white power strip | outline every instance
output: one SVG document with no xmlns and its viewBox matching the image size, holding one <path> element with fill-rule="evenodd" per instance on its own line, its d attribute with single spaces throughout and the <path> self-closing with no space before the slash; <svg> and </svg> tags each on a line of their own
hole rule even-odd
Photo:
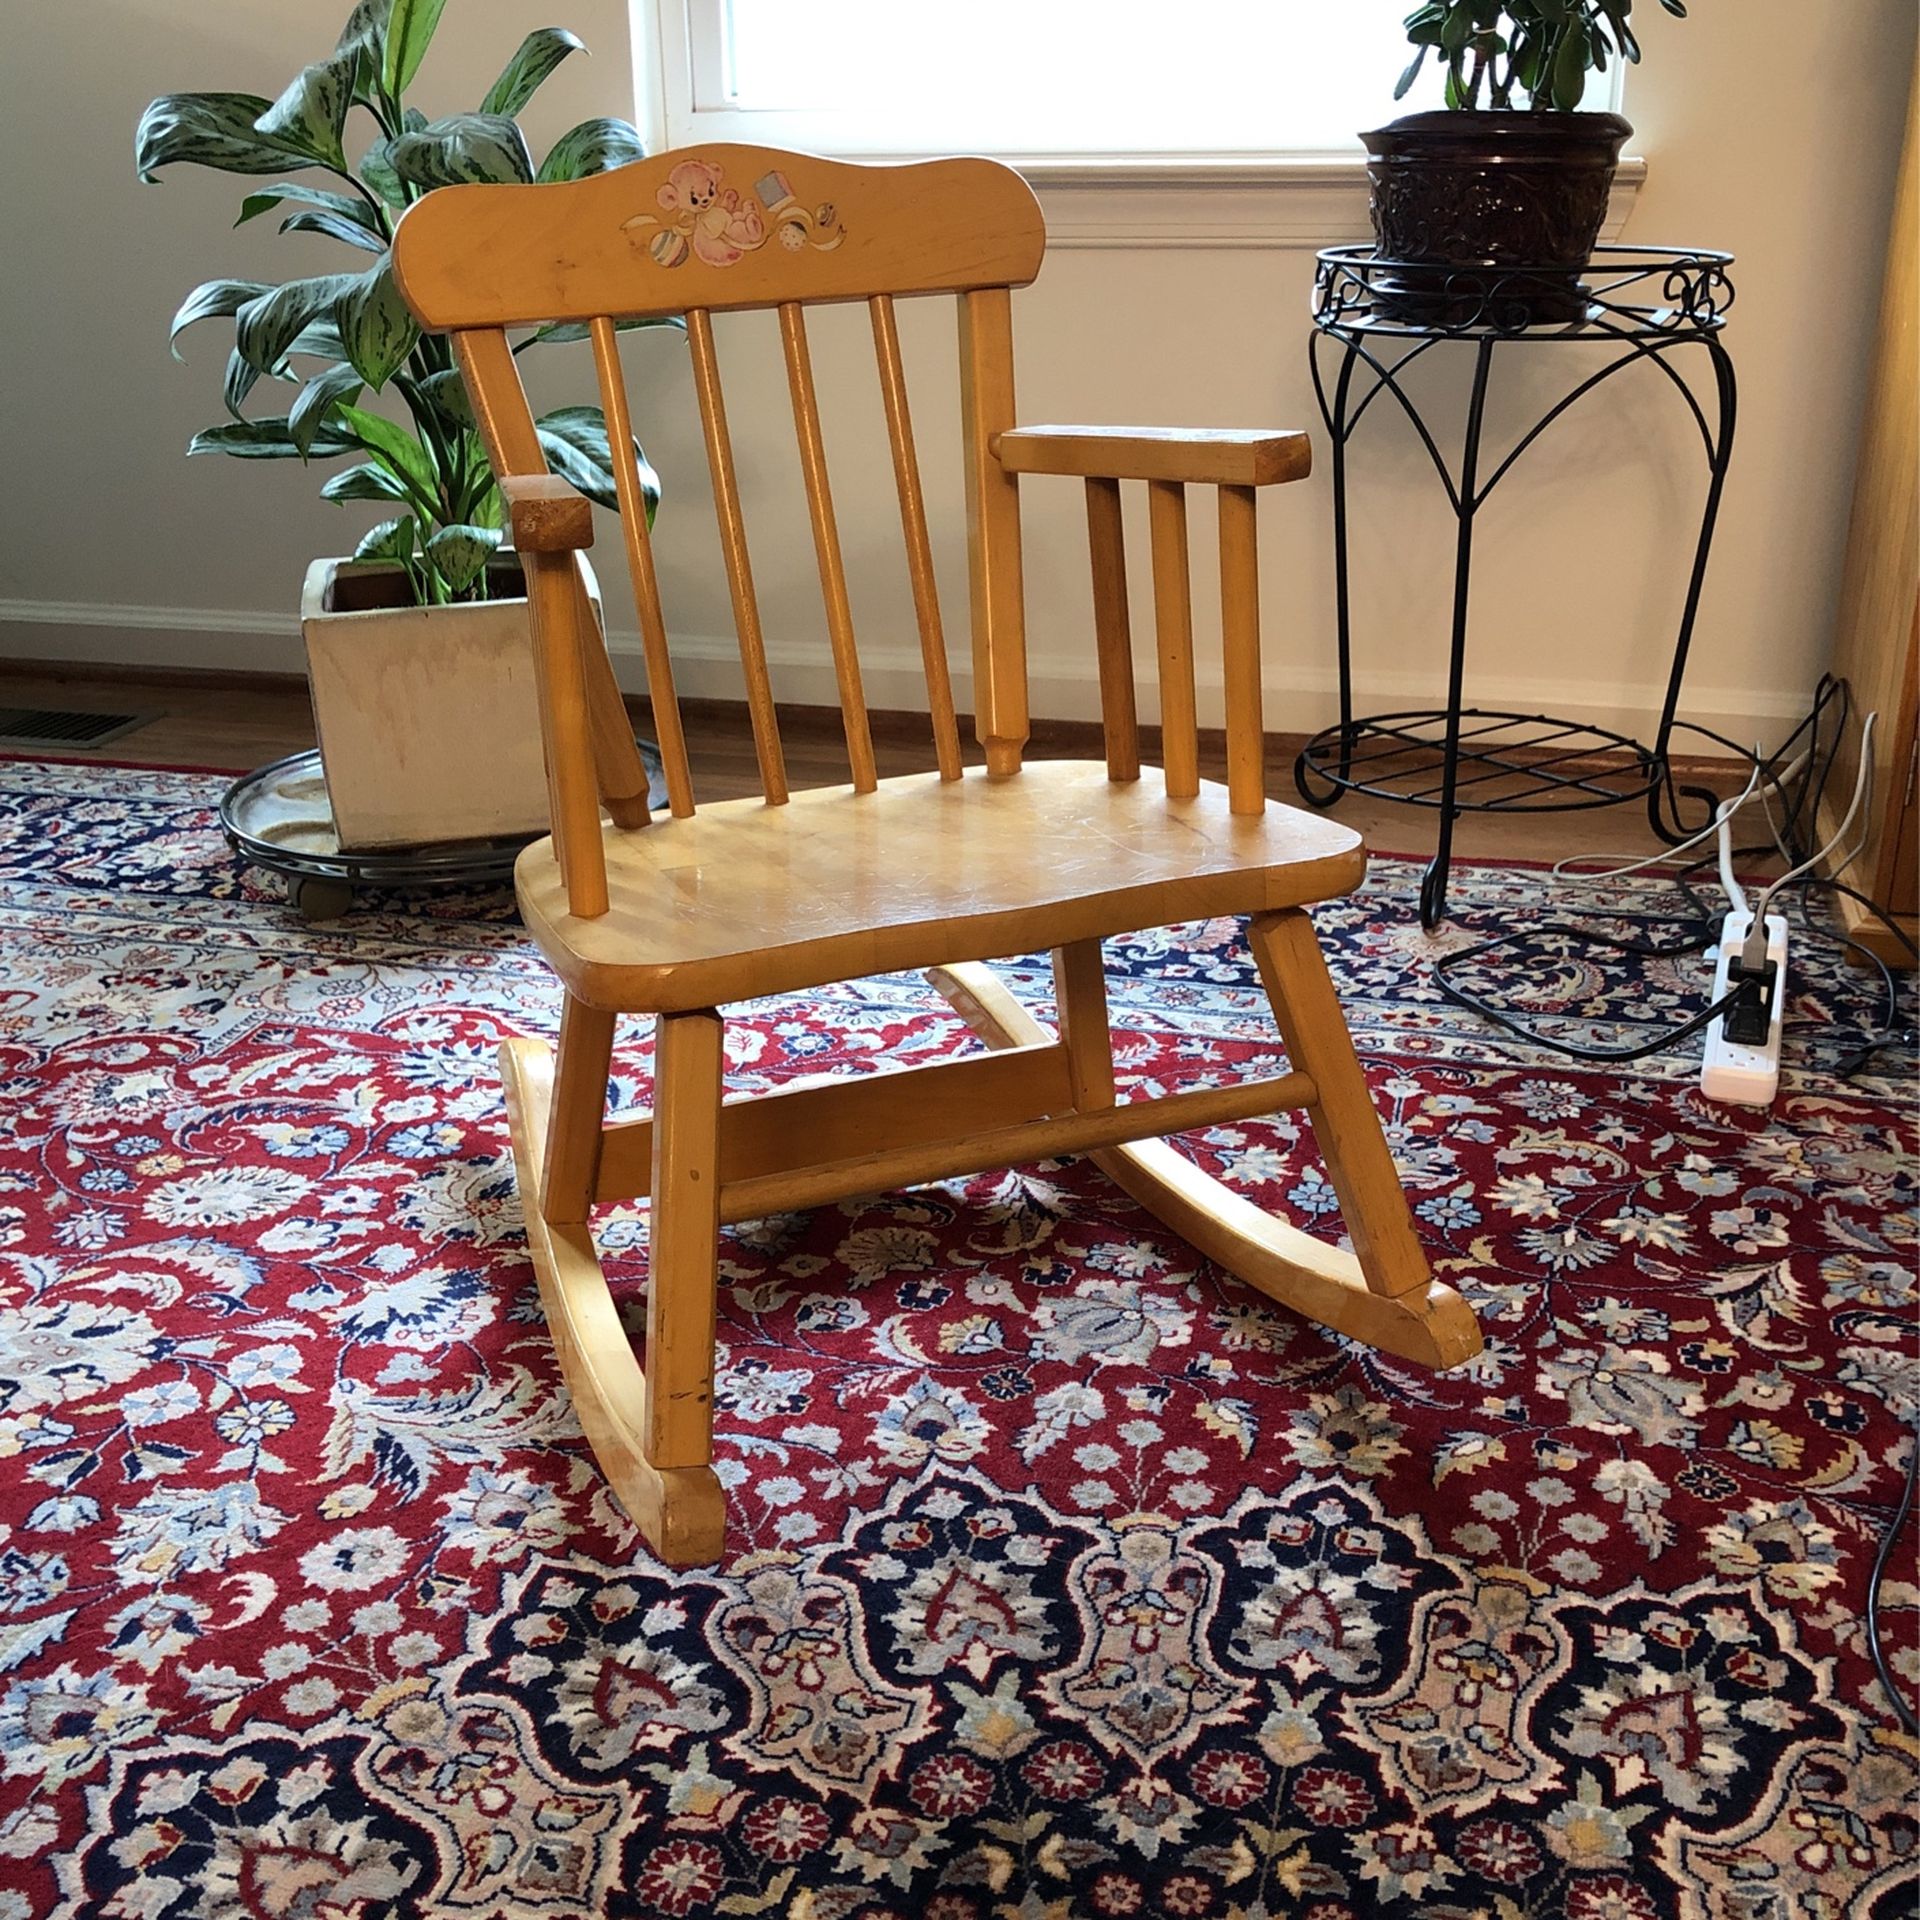
<svg viewBox="0 0 1920 1920">
<path fill-rule="evenodd" d="M 1715 1018 L 1707 1028 L 1700 1087 L 1707 1098 L 1727 1103 L 1759 1107 L 1770 1106 L 1776 1097 L 1779 1079 L 1787 958 L 1787 923 L 1783 916 L 1769 914 L 1766 919 L 1767 957 L 1774 970 L 1767 1034 L 1764 1044 L 1741 1045 L 1726 1038 L 1724 1014 Z M 1742 950 L 1753 921 L 1750 910 L 1729 911 L 1723 925 L 1710 1001 L 1719 1001 L 1729 991 L 1730 969 Z"/>
</svg>

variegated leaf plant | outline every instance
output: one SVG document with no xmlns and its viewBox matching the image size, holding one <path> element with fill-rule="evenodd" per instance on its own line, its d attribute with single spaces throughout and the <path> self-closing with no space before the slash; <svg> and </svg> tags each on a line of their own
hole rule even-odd
<svg viewBox="0 0 1920 1920">
<path fill-rule="evenodd" d="M 388 256 L 396 218 L 422 194 L 456 182 L 566 181 L 628 164 L 645 154 L 637 130 L 623 119 L 592 118 L 560 137 L 537 170 L 515 117 L 561 61 L 584 46 L 565 28 L 543 27 L 530 32 L 475 111 L 433 119 L 405 101 L 439 21 L 446 0 L 358 0 L 331 56 L 306 67 L 275 100 L 233 92 L 167 94 L 148 105 L 136 133 L 136 167 L 146 181 L 168 164 L 189 163 L 246 175 L 322 173 L 338 185 L 283 178 L 246 194 L 236 225 L 277 212 L 282 232 L 317 233 L 373 257 L 363 269 L 273 284 L 216 278 L 193 289 L 174 317 L 169 341 L 208 317 L 235 321 L 223 393 L 231 421 L 195 434 L 187 452 L 308 460 L 358 456 L 320 489 L 327 500 L 380 502 L 392 512 L 360 540 L 355 558 L 396 562 L 421 605 L 489 597 L 488 563 L 503 541 L 504 506 L 446 341 L 420 333 L 393 279 Z M 617 509 L 606 423 L 599 407 L 566 406 L 537 423 L 551 467 L 595 501 Z M 243 408 L 263 378 L 298 388 L 283 414 L 249 418 Z M 371 119 L 374 137 L 354 161 L 346 151 L 357 108 Z M 406 406 L 407 426 L 363 403 L 391 389 Z M 553 326 L 527 335 L 514 349 L 579 336 L 584 329 Z M 634 452 L 650 515 L 658 496 L 658 482 L 636 443 Z"/>
</svg>

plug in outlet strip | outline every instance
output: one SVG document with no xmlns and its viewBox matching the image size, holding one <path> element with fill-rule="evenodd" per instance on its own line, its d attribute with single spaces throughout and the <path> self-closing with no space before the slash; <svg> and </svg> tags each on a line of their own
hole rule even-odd
<svg viewBox="0 0 1920 1920">
<path fill-rule="evenodd" d="M 1783 916 L 1770 914 L 1765 917 L 1766 959 L 1773 970 L 1767 1034 L 1763 1044 L 1743 1045 L 1727 1039 L 1725 1014 L 1716 1017 L 1708 1026 L 1701 1078 L 1702 1091 L 1708 1098 L 1725 1103 L 1759 1107 L 1769 1107 L 1776 1097 L 1779 1079 L 1787 955 L 1787 922 Z M 1726 916 L 1718 949 L 1711 999 L 1716 1001 L 1728 994 L 1732 965 L 1738 960 L 1754 923 L 1751 912 L 1737 909 Z"/>
</svg>

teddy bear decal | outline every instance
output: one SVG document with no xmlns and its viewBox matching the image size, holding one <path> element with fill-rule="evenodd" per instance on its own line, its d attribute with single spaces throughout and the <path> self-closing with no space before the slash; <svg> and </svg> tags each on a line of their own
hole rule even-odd
<svg viewBox="0 0 1920 1920">
<path fill-rule="evenodd" d="M 783 173 L 771 170 L 755 184 L 751 200 L 724 182 L 724 169 L 708 162 L 689 159 L 674 166 L 655 196 L 667 218 L 640 214 L 622 224 L 636 246 L 643 243 L 657 265 L 676 268 L 692 256 L 710 267 L 729 268 L 774 237 L 788 251 L 835 249 L 846 236 L 833 206 L 825 203 L 811 210 L 798 201 Z"/>
</svg>

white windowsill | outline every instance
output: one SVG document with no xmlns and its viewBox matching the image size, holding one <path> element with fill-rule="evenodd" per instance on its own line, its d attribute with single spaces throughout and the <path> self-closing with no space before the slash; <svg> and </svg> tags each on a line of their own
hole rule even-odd
<svg viewBox="0 0 1920 1920">
<path fill-rule="evenodd" d="M 1169 157 L 1011 158 L 1034 186 L 1046 215 L 1050 248 L 1309 249 L 1368 240 L 1366 161 L 1362 155 L 1203 159 Z M 1619 166 L 1602 238 L 1617 240 L 1648 172 L 1645 158 L 1629 156 Z"/>
</svg>

